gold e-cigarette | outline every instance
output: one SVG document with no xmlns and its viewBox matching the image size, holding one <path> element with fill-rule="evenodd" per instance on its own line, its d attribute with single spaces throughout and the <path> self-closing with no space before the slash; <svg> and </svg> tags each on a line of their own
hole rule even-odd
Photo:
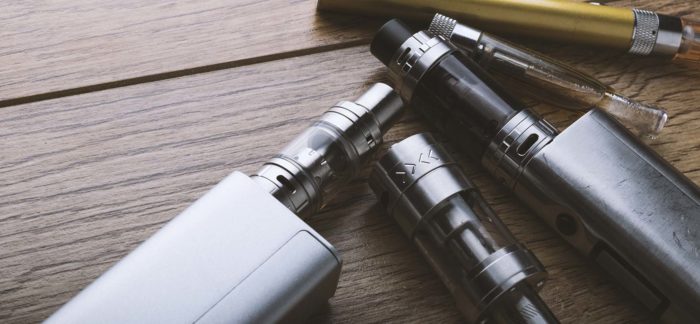
<svg viewBox="0 0 700 324">
<path fill-rule="evenodd" d="M 318 0 L 318 9 L 429 20 L 436 11 L 453 17 L 466 23 L 490 31 L 513 33 L 557 40 L 618 48 L 639 55 L 660 55 L 682 60 L 700 61 L 700 23 L 684 18 L 660 14 L 652 11 L 633 8 L 623 8 L 580 2 L 557 0 L 362 0 Z"/>
</svg>

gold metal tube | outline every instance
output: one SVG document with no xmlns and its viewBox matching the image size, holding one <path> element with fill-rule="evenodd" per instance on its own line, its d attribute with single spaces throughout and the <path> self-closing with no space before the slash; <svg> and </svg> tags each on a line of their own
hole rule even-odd
<svg viewBox="0 0 700 324">
<path fill-rule="evenodd" d="M 324 10 L 350 12 L 373 15 L 400 17 L 412 19 L 423 19 L 427 22 L 437 12 L 452 16 L 465 23 L 491 31 L 503 32 L 612 47 L 626 50 L 630 48 L 635 26 L 635 17 L 632 9 L 597 5 L 579 2 L 556 0 L 318 0 L 318 8 Z"/>
</svg>

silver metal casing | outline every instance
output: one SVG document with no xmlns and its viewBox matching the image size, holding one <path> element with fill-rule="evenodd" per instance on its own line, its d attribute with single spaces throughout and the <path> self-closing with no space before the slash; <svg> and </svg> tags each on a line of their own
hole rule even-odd
<svg viewBox="0 0 700 324">
<path fill-rule="evenodd" d="M 661 14 L 651 11 L 633 8 L 634 20 L 634 27 L 630 46 L 629 53 L 639 55 L 648 55 L 652 54 L 657 55 L 674 56 L 680 48 L 683 36 L 682 31 L 683 27 L 680 18 Z"/>
<path fill-rule="evenodd" d="M 606 113 L 597 108 L 592 109 L 560 134 L 545 120 L 509 99 L 509 95 L 472 61 L 453 50 L 446 49 L 454 46 L 425 32 L 419 32 L 404 41 L 387 64 L 393 78 L 402 79 L 399 93 L 432 123 L 471 156 L 481 159 L 482 164 L 500 181 L 510 188 L 540 216 L 578 249 L 601 265 L 617 281 L 664 321 L 683 323 L 696 322 L 700 315 L 700 225 L 700 189 L 692 182 Z"/>
<path fill-rule="evenodd" d="M 388 85 L 381 83 L 375 83 L 355 101 L 342 101 L 337 103 L 327 111 L 312 125 L 288 144 L 282 151 L 266 163 L 252 178 L 297 215 L 303 218 L 319 211 L 327 198 L 327 194 L 332 194 L 347 181 L 353 178 L 382 142 L 383 136 L 402 114 L 404 105 L 400 96 Z"/>
<path fill-rule="evenodd" d="M 335 293 L 340 272 L 341 260 L 334 248 L 324 239 L 255 182 L 240 172 L 234 172 L 86 288 L 49 318 L 46 323 L 252 323 L 299 322 L 322 305 Z"/>
<path fill-rule="evenodd" d="M 383 206 L 423 255 L 453 296 L 457 307 L 469 323 L 559 323 L 534 291 L 543 284 L 546 274 L 542 265 L 530 251 L 516 240 L 460 169 L 459 165 L 430 134 L 422 133 L 411 136 L 392 146 L 376 164 L 369 178 L 369 184 Z"/>
<path fill-rule="evenodd" d="M 524 109 L 504 126 L 483 158 L 482 163 L 568 241 L 598 263 L 647 307 L 669 322 L 689 323 L 700 316 L 700 189 L 608 115 L 595 108 L 557 135 L 552 128 Z M 527 142 L 529 137 L 530 148 L 525 154 L 517 154 L 515 149 Z"/>
</svg>

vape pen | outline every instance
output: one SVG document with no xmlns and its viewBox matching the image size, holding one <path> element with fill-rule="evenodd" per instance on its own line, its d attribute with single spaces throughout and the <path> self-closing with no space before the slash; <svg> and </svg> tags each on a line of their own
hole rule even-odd
<svg viewBox="0 0 700 324">
<path fill-rule="evenodd" d="M 393 146 L 377 163 L 370 176 L 370 185 L 380 202 L 418 249 L 453 295 L 458 309 L 469 323 L 559 323 L 535 290 L 543 284 L 546 274 L 541 264 L 529 250 L 519 244 L 482 197 L 479 192 L 460 170 L 459 166 L 429 134 L 416 134 Z"/>
<path fill-rule="evenodd" d="M 664 320 L 689 323 L 700 316 L 700 188 L 673 167 L 606 113 L 596 108 L 592 109 L 560 133 L 546 121 L 527 109 L 511 97 L 481 67 L 448 41 L 424 32 L 414 34 L 395 19 L 386 24 L 376 35 L 371 46 L 371 52 L 387 66 L 401 96 L 469 155 L 477 160 L 570 243 L 596 262 L 649 308 Z"/>
<path fill-rule="evenodd" d="M 661 55 L 678 59 L 700 61 L 700 23 L 685 18 L 666 15 L 646 10 L 614 7 L 572 1 L 550 0 L 434 0 L 430 1 L 412 0 L 318 0 L 318 9 L 387 16 L 427 19 L 435 12 L 441 12 L 490 31 L 505 32 L 545 38 L 563 41 L 618 48 L 639 55 Z"/>
<path fill-rule="evenodd" d="M 341 266 L 340 256 L 327 241 L 302 221 L 295 213 L 308 214 L 317 211 L 325 191 L 352 177 L 359 166 L 382 140 L 382 135 L 398 118 L 403 106 L 401 99 L 387 84 L 376 84 L 354 102 L 343 101 L 334 106 L 279 154 L 264 165 L 257 175 L 251 178 L 235 171 L 100 277 L 50 317 L 46 323 L 259 323 L 301 321 L 326 302 L 335 293 Z"/>
<path fill-rule="evenodd" d="M 492 75 L 500 82 L 521 93 L 569 110 L 586 111 L 595 106 L 609 113 L 639 135 L 654 137 L 660 133 L 668 118 L 666 111 L 660 108 L 640 103 L 618 94 L 610 87 L 606 86 L 596 79 L 572 68 L 564 63 L 527 49 L 510 43 L 482 31 L 460 24 L 455 20 L 436 13 L 427 31 L 432 35 L 444 37 L 463 50 L 471 58 Z"/>
</svg>

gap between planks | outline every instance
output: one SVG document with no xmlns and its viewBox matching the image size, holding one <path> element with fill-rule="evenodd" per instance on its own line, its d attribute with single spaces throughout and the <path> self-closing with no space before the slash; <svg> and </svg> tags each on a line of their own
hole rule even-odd
<svg viewBox="0 0 700 324">
<path fill-rule="evenodd" d="M 279 60 L 316 54 L 363 45 L 368 44 L 370 39 L 359 39 L 345 42 L 300 49 L 247 58 L 201 66 L 141 76 L 68 89 L 53 91 L 32 95 L 3 100 L 0 100 L 0 108 L 47 100 L 99 91 L 140 84 L 211 72 Z"/>
</svg>

